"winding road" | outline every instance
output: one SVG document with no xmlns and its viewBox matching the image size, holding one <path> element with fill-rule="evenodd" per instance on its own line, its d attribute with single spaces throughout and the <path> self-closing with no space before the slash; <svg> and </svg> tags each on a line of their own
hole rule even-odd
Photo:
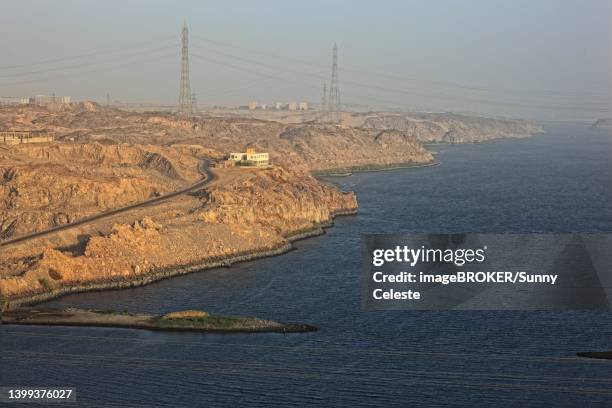
<svg viewBox="0 0 612 408">
<path fill-rule="evenodd" d="M 203 159 L 200 165 L 200 171 L 203 175 L 203 178 L 194 184 L 183 189 L 179 190 L 157 197 L 123 207 L 110 210 L 102 213 L 87 217 L 81 218 L 70 223 L 61 225 L 45 230 L 22 236 L 6 241 L 0 242 L 0 247 L 6 247 L 15 244 L 42 237 L 54 233 L 90 223 L 105 218 L 143 207 L 156 204 L 180 195 L 186 194 L 202 188 L 217 177 L 209 170 L 210 164 L 209 160 Z"/>
</svg>

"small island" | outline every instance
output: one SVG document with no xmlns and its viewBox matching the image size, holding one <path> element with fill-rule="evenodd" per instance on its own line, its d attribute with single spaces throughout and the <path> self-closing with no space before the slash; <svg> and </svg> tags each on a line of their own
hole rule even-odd
<svg viewBox="0 0 612 408">
<path fill-rule="evenodd" d="M 250 317 L 232 317 L 212 315 L 204 311 L 194 310 L 179 311 L 160 315 L 114 311 L 84 310 L 71 308 L 65 309 L 23 308 L 19 309 L 4 311 L 1 316 L 1 324 L 38 325 L 110 327 L 154 330 L 229 333 L 261 333 L 265 332 L 288 333 L 296 333 L 316 331 L 316 327 L 304 324 L 291 324 Z"/>
</svg>

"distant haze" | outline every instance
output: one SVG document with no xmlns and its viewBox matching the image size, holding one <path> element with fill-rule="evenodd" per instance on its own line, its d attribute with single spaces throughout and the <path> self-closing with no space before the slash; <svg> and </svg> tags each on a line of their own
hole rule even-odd
<svg viewBox="0 0 612 408">
<path fill-rule="evenodd" d="M 191 85 L 200 106 L 225 105 L 245 105 L 251 100 L 267 103 L 302 100 L 319 104 L 323 81 L 330 81 L 332 44 L 338 43 L 341 102 L 358 108 L 472 112 L 481 114 L 556 120 L 571 119 L 589 120 L 610 115 L 610 13 L 608 0 L 545 0 L 323 1 L 96 1 L 63 1 L 3 0 L 0 16 L 0 96 L 5 98 L 45 94 L 70 95 L 74 100 L 89 99 L 104 103 L 109 93 L 111 101 L 174 104 L 178 102 L 180 63 L 180 32 L 184 19 L 189 25 Z"/>
</svg>

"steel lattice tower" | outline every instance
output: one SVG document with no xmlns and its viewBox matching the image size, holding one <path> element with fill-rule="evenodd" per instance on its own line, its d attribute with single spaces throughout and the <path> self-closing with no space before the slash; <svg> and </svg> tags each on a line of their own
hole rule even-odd
<svg viewBox="0 0 612 408">
<path fill-rule="evenodd" d="M 185 20 L 182 30 L 182 52 L 180 89 L 178 113 L 183 114 L 192 114 L 192 96 L 190 87 L 189 70 L 188 47 L 188 30 L 186 21 Z"/>
<path fill-rule="evenodd" d="M 340 122 L 340 116 L 339 112 L 340 108 L 340 98 L 338 76 L 338 51 L 337 46 L 334 42 L 333 50 L 332 65 L 332 71 L 329 94 L 328 105 L 329 117 L 332 122 Z"/>
<path fill-rule="evenodd" d="M 320 109 L 322 113 L 322 120 L 326 120 L 328 106 L 327 105 L 327 83 L 325 82 L 324 81 L 322 89 L 322 94 L 321 107 Z"/>
<path fill-rule="evenodd" d="M 194 91 L 191 95 L 191 107 L 193 113 L 197 112 L 197 97 L 195 92 Z"/>
</svg>

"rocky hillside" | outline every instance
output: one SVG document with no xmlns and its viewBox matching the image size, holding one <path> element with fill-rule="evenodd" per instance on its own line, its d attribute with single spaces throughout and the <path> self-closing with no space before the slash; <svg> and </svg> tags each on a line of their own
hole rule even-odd
<svg viewBox="0 0 612 408">
<path fill-rule="evenodd" d="M 59 249 L 55 246 L 18 246 L 9 251 L 0 252 L 0 297 L 12 303 L 29 299 L 43 299 L 66 291 L 125 286 L 145 282 L 185 271 L 185 267 L 202 267 L 226 259 L 246 259 L 253 256 L 283 252 L 290 248 L 288 236 L 315 230 L 320 224 L 330 222 L 335 214 L 354 211 L 357 206 L 355 195 L 321 183 L 304 173 L 275 168 L 267 170 L 249 170 L 233 169 L 225 170 L 210 191 L 207 199 L 189 198 L 171 211 L 158 211 L 151 217 L 146 217 L 131 223 L 117 223 L 109 234 L 89 236 L 82 251 L 76 253 Z"/>
<path fill-rule="evenodd" d="M 242 151 L 248 146 L 269 152 L 273 161 L 281 165 L 315 171 L 387 166 L 401 164 L 421 164 L 431 162 L 433 157 L 421 146 L 419 142 L 440 142 L 453 143 L 476 142 L 500 138 L 515 138 L 526 137 L 542 131 L 541 127 L 521 120 L 493 119 L 453 114 L 346 113 L 342 114 L 342 125 L 323 124 L 315 121 L 300 123 L 283 123 L 250 118 L 232 117 L 220 117 L 180 118 L 173 114 L 149 112 L 145 113 L 127 112 L 90 103 L 80 103 L 58 110 L 36 107 L 0 108 L 0 127 L 19 129 L 35 128 L 54 130 L 61 140 L 81 142 L 97 142 L 103 144 L 150 144 L 163 146 L 178 145 L 198 145 L 210 150 L 208 154 L 219 157 L 231 151 Z"/>
<path fill-rule="evenodd" d="M 369 129 L 392 129 L 402 131 L 420 141 L 430 143 L 471 143 L 503 138 L 521 138 L 530 136 L 534 134 L 543 132 L 542 127 L 522 120 L 496 119 L 475 117 L 446 113 L 433 113 L 429 114 L 376 114 L 364 116 L 362 126 Z"/>
<path fill-rule="evenodd" d="M 378 130 L 314 123 L 289 124 L 245 118 L 208 117 L 184 119 L 171 114 L 126 112 L 89 103 L 81 103 L 60 111 L 54 111 L 39 107 L 0 108 L 0 127 L 16 129 L 36 128 L 55 131 L 60 140 L 79 142 L 95 142 L 107 145 L 126 143 L 131 144 L 150 144 L 162 146 L 183 145 L 196 145 L 209 149 L 209 155 L 220 157 L 232 151 L 242 151 L 249 146 L 269 152 L 273 162 L 285 166 L 307 170 L 324 170 L 387 165 L 400 163 L 417 164 L 431 162 L 432 156 L 411 135 L 391 135 Z"/>
<path fill-rule="evenodd" d="M 26 106 L 0 107 L 0 128 L 16 130 L 52 130 L 61 143 L 4 147 L 0 152 L 0 240 L 68 222 L 80 217 L 142 200 L 177 189 L 199 178 L 198 163 L 202 157 L 220 158 L 231 151 L 243 151 L 248 147 L 269 152 L 272 163 L 288 168 L 305 171 L 322 172 L 427 164 L 433 161 L 431 153 L 422 146 L 422 142 L 474 142 L 504 137 L 525 137 L 542 130 L 537 126 L 523 121 L 479 118 L 446 114 L 343 113 L 343 125 L 324 124 L 315 122 L 285 123 L 248 118 L 221 117 L 182 118 L 169 113 L 144 113 L 128 112 L 87 102 L 51 107 Z"/>
<path fill-rule="evenodd" d="M 282 252 L 290 248 L 289 237 L 318 230 L 320 225 L 330 222 L 336 214 L 355 212 L 357 205 L 355 194 L 343 192 L 312 177 L 311 172 L 431 163 L 433 158 L 421 142 L 472 142 L 502 137 L 524 137 L 539 131 L 538 127 L 519 121 L 483 119 L 451 115 L 351 114 L 351 124 L 335 125 L 314 122 L 284 123 L 247 118 L 227 117 L 182 118 L 168 113 L 142 113 L 126 112 L 89 103 L 51 108 L 29 106 L 0 107 L 0 128 L 19 130 L 42 129 L 55 132 L 57 142 L 38 145 L 0 146 L 0 239 L 10 238 L 139 201 L 189 185 L 201 177 L 199 165 L 203 157 L 220 158 L 231 151 L 242 151 L 247 147 L 269 152 L 274 166 L 266 169 L 229 168 L 215 170 L 217 178 L 201 190 L 55 233 L 15 244 L 0 252 L 0 298 L 12 303 L 45 299 L 69 291 L 130 286 L 208 266 Z"/>
<path fill-rule="evenodd" d="M 283 166 L 315 171 L 356 168 L 372 166 L 385 166 L 398 163 L 411 164 L 420 164 L 432 162 L 433 157 L 418 141 L 406 134 L 390 134 L 376 130 L 315 123 L 291 124 L 239 118 L 205 118 L 179 119 L 171 115 L 143 114 L 140 132 L 120 133 L 106 132 L 106 141 L 143 143 L 151 138 L 159 143 L 187 144 L 205 146 L 212 149 L 211 154 L 221 157 L 228 152 L 242 151 L 247 147 L 269 152 L 272 161 Z M 89 141 L 94 135 L 88 134 L 81 137 Z"/>
<path fill-rule="evenodd" d="M 0 150 L 0 240 L 70 222 L 77 218 L 148 199 L 156 195 L 174 191 L 180 187 L 194 182 L 202 176 L 198 171 L 199 160 L 192 155 L 185 154 L 175 149 L 149 146 L 103 145 L 95 143 L 81 144 L 54 143 L 41 145 L 18 145 Z"/>
</svg>

